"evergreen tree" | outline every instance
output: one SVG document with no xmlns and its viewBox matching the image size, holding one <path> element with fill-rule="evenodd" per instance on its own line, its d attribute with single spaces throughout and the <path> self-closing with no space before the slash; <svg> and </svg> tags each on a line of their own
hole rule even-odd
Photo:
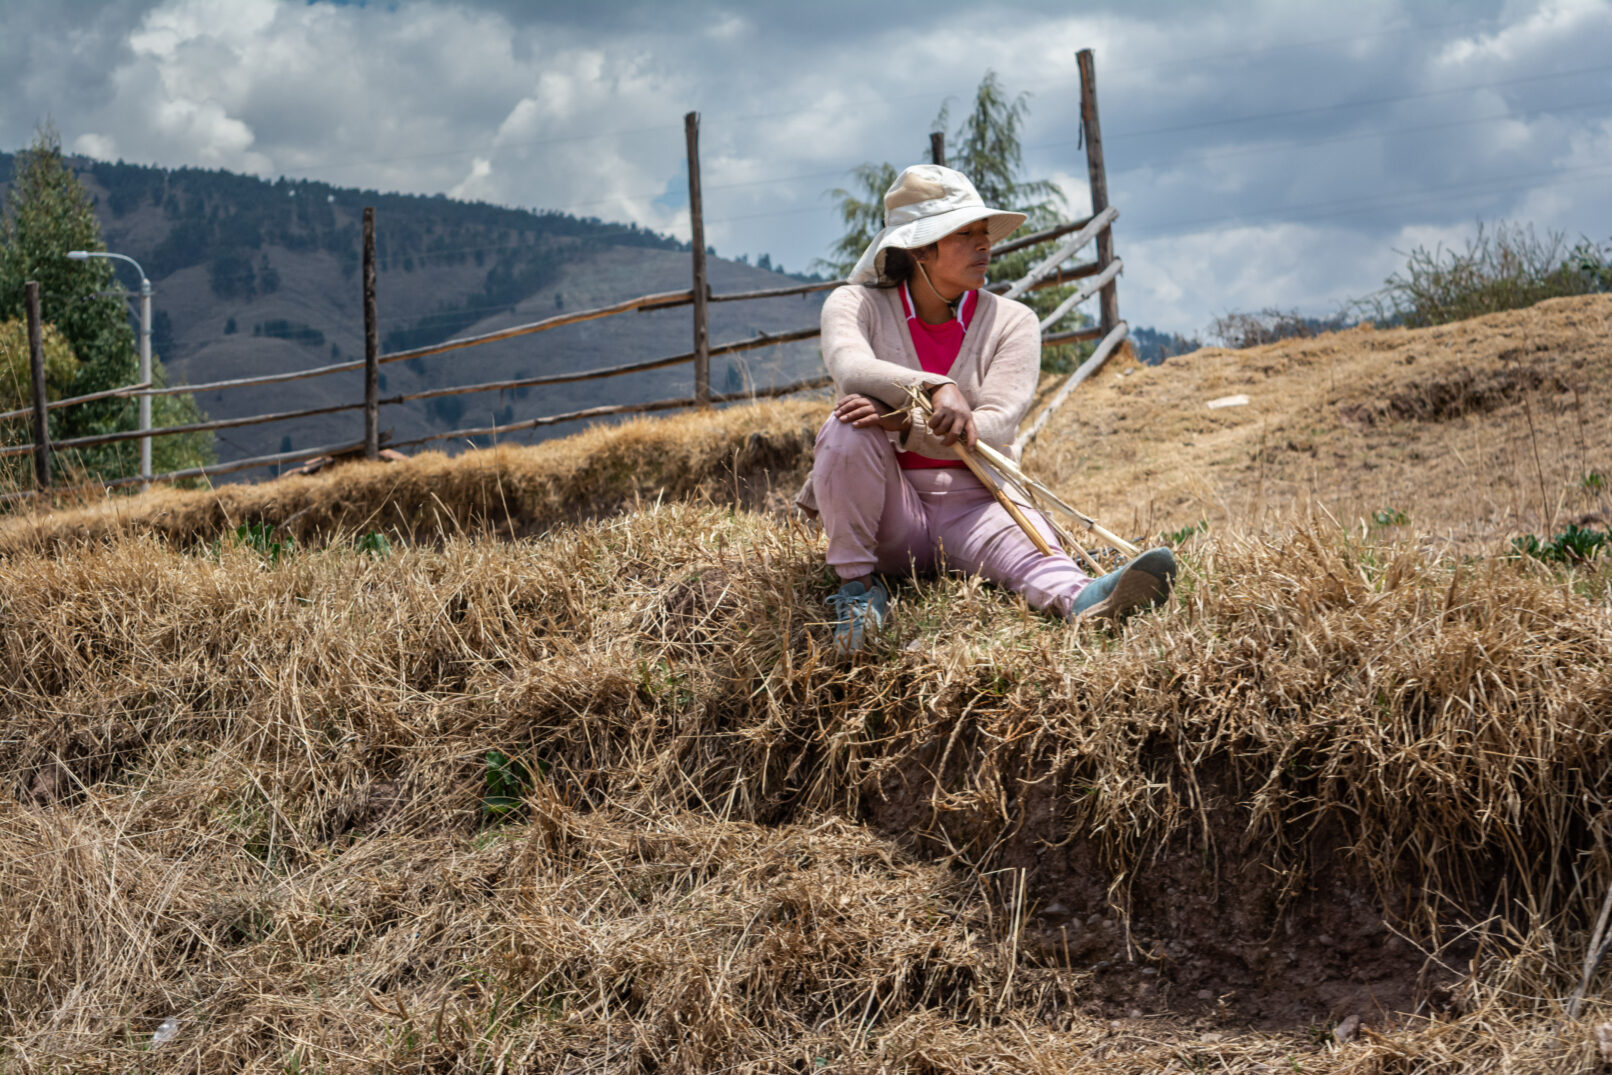
<svg viewBox="0 0 1612 1075">
<path fill-rule="evenodd" d="M 1051 181 L 1024 179 L 1020 135 L 1021 125 L 1028 112 L 1028 92 L 1010 98 L 994 71 L 987 69 L 976 91 L 971 110 L 947 137 L 948 164 L 970 177 L 986 204 L 1015 209 L 1028 214 L 1024 232 L 1047 229 L 1068 221 L 1067 201 L 1061 188 Z M 991 280 L 1018 280 L 1052 251 L 1050 245 L 1042 245 L 992 259 Z M 1043 349 L 1041 367 L 1050 373 L 1071 372 L 1091 350 L 1093 345 L 1064 345 Z M 1049 314 L 1078 285 L 1066 285 L 1031 292 L 1019 298 L 1041 316 Z M 1090 317 L 1078 312 L 1062 318 L 1053 331 L 1065 331 L 1092 323 Z M 949 105 L 942 106 L 932 127 L 945 131 L 950 119 Z"/>
<path fill-rule="evenodd" d="M 24 318 L 25 282 L 36 279 L 40 283 L 42 320 L 55 326 L 79 362 L 68 395 L 83 395 L 138 381 L 138 343 L 109 259 L 68 260 L 69 250 L 104 251 L 92 202 L 64 158 L 55 129 L 41 127 L 31 147 L 17 156 L 0 228 L 0 321 Z M 106 399 L 63 409 L 52 414 L 51 439 L 138 429 L 138 413 L 135 399 Z M 193 434 L 153 439 L 153 465 L 157 472 L 208 462 L 214 458 L 210 435 Z M 64 462 L 80 464 L 89 474 L 105 480 L 138 472 L 138 441 L 85 449 Z M 191 395 L 154 397 L 153 424 L 159 427 L 203 420 Z M 153 381 L 164 384 L 160 361 L 153 356 Z"/>
<path fill-rule="evenodd" d="M 1028 93 L 1023 92 L 1010 100 L 994 70 L 987 70 L 976 90 L 972 109 L 946 138 L 948 165 L 970 177 L 985 204 L 1027 212 L 1027 225 L 1032 231 L 1052 226 L 1062 221 L 1067 208 L 1063 192 L 1054 182 L 1022 179 L 1021 125 L 1028 112 Z M 950 120 L 950 105 L 944 103 L 931 128 L 945 132 Z"/>
</svg>

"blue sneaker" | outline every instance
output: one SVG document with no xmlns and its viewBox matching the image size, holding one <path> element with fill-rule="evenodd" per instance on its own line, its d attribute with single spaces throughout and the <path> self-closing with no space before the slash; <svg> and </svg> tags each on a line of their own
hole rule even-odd
<svg viewBox="0 0 1612 1075">
<path fill-rule="evenodd" d="M 1072 605 L 1071 618 L 1085 616 L 1119 618 L 1139 608 L 1155 607 L 1164 602 L 1170 592 L 1177 569 L 1172 551 L 1164 546 L 1145 552 L 1121 568 L 1093 581 L 1080 591 Z"/>
<path fill-rule="evenodd" d="M 868 587 L 859 582 L 846 582 L 837 592 L 826 599 L 828 604 L 835 608 L 837 615 L 834 637 L 836 649 L 843 653 L 853 653 L 862 650 L 867 632 L 876 632 L 882 628 L 887 609 L 888 596 L 884 588 L 876 582 Z"/>
</svg>

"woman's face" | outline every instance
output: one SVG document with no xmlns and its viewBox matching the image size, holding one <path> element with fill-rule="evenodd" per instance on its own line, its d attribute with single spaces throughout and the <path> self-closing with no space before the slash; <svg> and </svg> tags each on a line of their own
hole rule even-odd
<svg viewBox="0 0 1612 1075">
<path fill-rule="evenodd" d="M 916 252 L 936 289 L 949 298 L 985 285 L 990 258 L 989 223 L 983 219 L 943 237 L 934 244 L 933 249 Z"/>
</svg>

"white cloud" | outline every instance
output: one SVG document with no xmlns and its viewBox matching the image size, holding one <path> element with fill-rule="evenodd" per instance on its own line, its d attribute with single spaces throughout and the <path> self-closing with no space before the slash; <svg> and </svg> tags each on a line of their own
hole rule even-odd
<svg viewBox="0 0 1612 1075">
<path fill-rule="evenodd" d="M 1410 231 L 1468 233 L 1475 216 L 1533 214 L 1573 233 L 1612 234 L 1612 223 L 1593 183 L 1535 181 L 1474 197 L 1458 187 L 1531 171 L 1612 166 L 1612 107 L 1561 108 L 1607 97 L 1606 75 L 1557 76 L 1612 55 L 1612 2 L 1601 0 L 1379 0 L 1349 9 L 1275 1 L 1183 5 L 1110 1 L 1078 7 L 1022 0 L 984 34 L 977 2 L 760 6 L 725 0 L 620 6 L 426 0 L 357 6 L 278 0 L 111 0 L 86 21 L 53 0 L 12 0 L 38 28 L 24 49 L 10 34 L 0 40 L 0 146 L 26 143 L 36 121 L 53 114 L 69 146 L 90 155 L 318 178 L 344 185 L 451 195 L 623 220 L 686 237 L 689 218 L 680 198 L 684 112 L 699 110 L 709 239 L 722 253 L 766 253 L 795 269 L 825 251 L 838 225 L 825 193 L 862 161 L 915 161 L 943 99 L 959 117 L 984 69 L 993 66 L 1010 92 L 1032 91 L 1024 133 L 1027 172 L 1063 183 L 1075 214 L 1087 211 L 1085 158 L 1079 148 L 1075 50 L 1095 48 L 1111 199 L 1120 208 L 1121 310 L 1132 323 L 1193 330 L 1224 309 L 1285 305 L 1323 313 L 1340 297 L 1376 288 Z M 1426 96 L 1486 82 L 1489 88 Z"/>
<path fill-rule="evenodd" d="M 94 132 L 84 132 L 73 139 L 69 147 L 73 153 L 104 160 L 114 159 L 118 156 L 116 141 L 112 137 Z"/>
<path fill-rule="evenodd" d="M 1495 31 L 1457 38 L 1443 48 L 1437 58 L 1441 65 L 1453 68 L 1470 68 L 1491 60 L 1506 64 L 1557 52 L 1588 34 L 1605 33 L 1612 25 L 1612 6 L 1604 0 L 1548 0 L 1521 18 Z"/>
<path fill-rule="evenodd" d="M 459 183 L 449 190 L 449 196 L 457 199 L 472 200 L 483 199 L 490 186 L 487 181 L 492 174 L 491 162 L 487 158 L 477 157 L 473 161 L 470 173 Z"/>
</svg>

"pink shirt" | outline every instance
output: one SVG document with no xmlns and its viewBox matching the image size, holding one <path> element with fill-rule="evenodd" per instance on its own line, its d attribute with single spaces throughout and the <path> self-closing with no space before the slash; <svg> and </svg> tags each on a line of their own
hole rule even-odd
<svg viewBox="0 0 1612 1075">
<path fill-rule="evenodd" d="M 900 292 L 903 310 L 916 353 L 925 372 L 948 376 L 961 349 L 964 338 L 978 306 L 977 292 L 969 291 L 961 299 L 956 317 L 940 324 L 928 324 L 918 315 L 907 284 L 903 283 Z M 897 461 L 903 469 L 962 467 L 963 463 L 956 458 L 938 459 L 907 451 L 897 453 Z"/>
</svg>

